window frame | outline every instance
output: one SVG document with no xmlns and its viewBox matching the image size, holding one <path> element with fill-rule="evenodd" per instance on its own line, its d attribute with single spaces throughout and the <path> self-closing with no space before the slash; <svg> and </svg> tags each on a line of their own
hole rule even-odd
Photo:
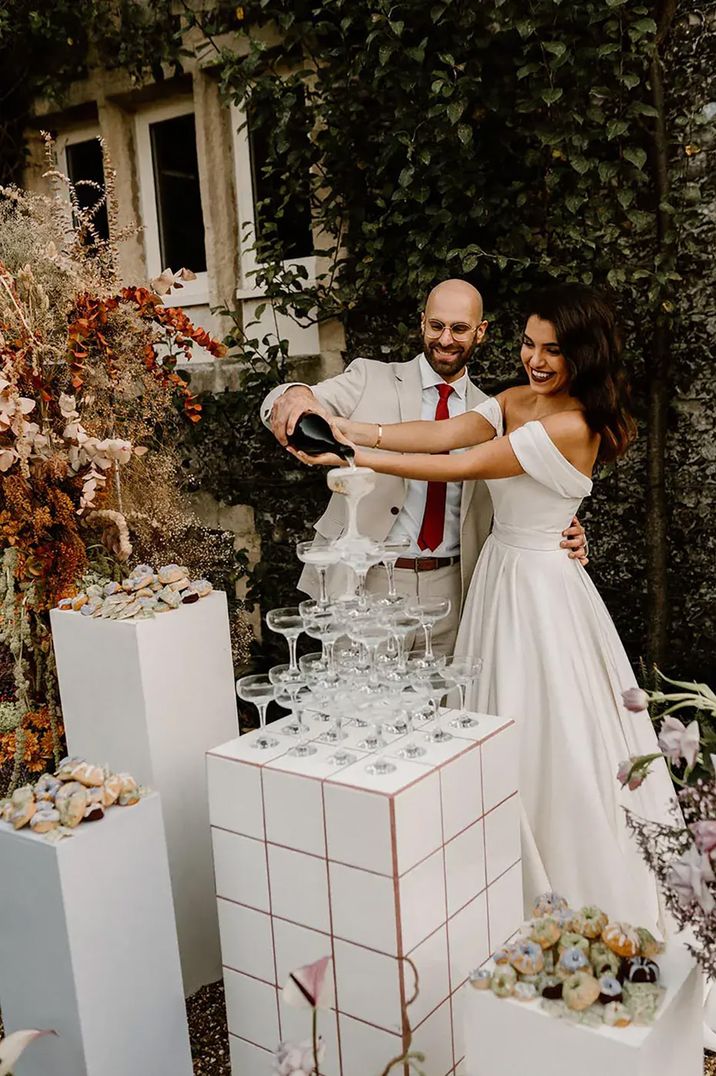
<svg viewBox="0 0 716 1076">
<path fill-rule="evenodd" d="M 193 96 L 185 96 L 139 109 L 135 117 L 136 156 L 139 185 L 140 206 L 147 274 L 149 279 L 157 277 L 166 267 L 161 264 L 161 250 L 150 129 L 152 124 L 190 114 L 194 116 L 196 126 L 196 111 Z M 207 258 L 207 270 L 197 273 L 196 280 L 184 282 L 181 290 L 172 292 L 164 298 L 164 305 L 188 307 L 209 305 L 209 249 L 206 243 L 206 226 L 204 208 L 202 204 L 202 219 L 204 223 L 204 236 Z M 197 162 L 201 179 L 201 164 L 197 150 Z M 178 265 L 169 267 L 175 272 L 183 267 Z"/>
<path fill-rule="evenodd" d="M 100 125 L 98 121 L 70 128 L 59 132 L 55 140 L 55 152 L 59 170 L 68 178 L 70 170 L 67 151 L 68 147 L 80 143 L 99 139 L 103 136 Z M 63 190 L 68 206 L 71 206 L 69 189 L 63 185 Z"/>
</svg>

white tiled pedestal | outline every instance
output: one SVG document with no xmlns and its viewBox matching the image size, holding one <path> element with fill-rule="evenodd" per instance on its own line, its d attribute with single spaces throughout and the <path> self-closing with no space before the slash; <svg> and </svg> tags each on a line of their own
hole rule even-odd
<svg viewBox="0 0 716 1076">
<path fill-rule="evenodd" d="M 515 726 L 504 719 L 479 714 L 479 725 L 442 744 L 425 744 L 429 753 L 416 763 L 394 757 L 402 741 L 394 737 L 387 751 L 397 769 L 387 776 L 369 775 L 365 769 L 369 756 L 353 749 L 361 730 L 352 729 L 348 745 L 358 760 L 340 769 L 332 760 L 335 748 L 316 741 L 317 754 L 301 759 L 287 754 L 294 741 L 281 732 L 289 717 L 269 726 L 279 743 L 275 749 L 256 750 L 254 732 L 216 748 L 208 754 L 209 795 L 232 1063 L 235 1076 L 265 1076 L 271 1069 L 271 1053 L 281 1039 L 302 1040 L 310 1034 L 309 1013 L 282 1005 L 279 992 L 291 970 L 330 954 L 334 961 L 336 1011 L 320 1014 L 320 1030 L 327 1044 L 324 1076 L 362 1076 L 379 1071 L 402 1050 L 405 1035 L 400 1006 L 414 991 L 414 976 L 406 956 L 416 965 L 420 979 L 420 996 L 408 1009 L 414 1048 L 427 1054 L 423 1069 L 432 1076 L 452 1074 L 463 1057 L 454 1004 L 470 970 L 517 929 L 523 918 L 520 858 Z M 326 726 L 315 722 L 310 733 L 316 738 Z"/>
<path fill-rule="evenodd" d="M 133 807 L 109 809 L 103 821 L 83 824 L 71 838 L 51 843 L 26 829 L 16 832 L 7 824 L 0 824 L 0 1002 L 6 1033 L 30 1027 L 54 1029 L 58 1035 L 37 1040 L 16 1065 L 15 1076 L 125 1076 L 129 1073 L 150 1073 L 154 1076 L 191 1076 L 192 1067 L 159 796 L 152 793 Z"/>
<path fill-rule="evenodd" d="M 489 991 L 475 991 L 467 984 L 463 989 L 461 998 L 467 1051 L 462 1073 L 466 1076 L 512 1076 L 530 1072 L 555 1076 L 606 1076 L 699 1076 L 703 1072 L 702 981 L 693 959 L 683 947 L 674 941 L 659 960 L 663 985 L 667 992 L 654 1024 L 620 1029 L 605 1027 L 591 1028 L 551 1017 L 541 1009 L 538 1001 L 523 1003 L 510 999 L 498 999 Z"/>
<path fill-rule="evenodd" d="M 185 994 L 189 994 L 222 975 L 213 880 L 206 783 L 205 753 L 213 744 L 236 735 L 238 726 L 226 597 L 222 592 L 214 592 L 199 601 L 143 621 L 115 621 L 89 618 L 73 612 L 52 611 L 51 619 L 68 753 L 130 772 L 142 783 L 160 792 L 168 850 Z"/>
</svg>

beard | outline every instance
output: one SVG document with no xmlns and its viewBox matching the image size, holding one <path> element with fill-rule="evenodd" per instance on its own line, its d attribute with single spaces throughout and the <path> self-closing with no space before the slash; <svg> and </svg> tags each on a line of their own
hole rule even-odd
<svg viewBox="0 0 716 1076">
<path fill-rule="evenodd" d="M 477 341 L 464 345 L 452 344 L 449 357 L 445 356 L 437 357 L 438 343 L 430 342 L 425 338 L 423 340 L 425 357 L 432 369 L 442 377 L 453 377 L 460 373 L 466 367 L 479 345 Z"/>
</svg>

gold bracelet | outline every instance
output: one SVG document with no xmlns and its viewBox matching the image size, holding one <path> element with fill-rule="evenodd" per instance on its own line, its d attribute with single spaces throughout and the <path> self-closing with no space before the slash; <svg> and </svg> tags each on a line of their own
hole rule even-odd
<svg viewBox="0 0 716 1076">
<path fill-rule="evenodd" d="M 381 423 L 377 423 L 378 429 L 377 440 L 376 438 L 375 444 L 371 447 L 376 450 L 380 445 L 382 440 L 383 434 L 383 427 Z"/>
</svg>

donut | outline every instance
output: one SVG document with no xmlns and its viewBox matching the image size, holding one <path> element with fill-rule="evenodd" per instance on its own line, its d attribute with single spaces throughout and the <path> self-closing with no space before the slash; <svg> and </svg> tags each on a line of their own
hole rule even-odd
<svg viewBox="0 0 716 1076">
<path fill-rule="evenodd" d="M 660 973 L 658 965 L 655 961 L 644 957 L 637 956 L 628 960 L 625 970 L 625 980 L 634 983 L 658 983 Z"/>
<path fill-rule="evenodd" d="M 46 806 L 39 806 L 30 820 L 30 826 L 33 831 L 39 834 L 43 834 L 57 828 L 60 824 L 60 817 L 59 812 L 49 804 Z"/>
<path fill-rule="evenodd" d="M 592 943 L 590 950 L 590 959 L 594 972 L 597 977 L 606 974 L 614 977 L 619 978 L 621 974 L 621 966 L 622 962 L 620 957 L 600 941 Z"/>
<path fill-rule="evenodd" d="M 517 1001 L 533 1001 L 537 996 L 537 988 L 533 983 L 522 980 L 515 983 L 513 995 Z"/>
<path fill-rule="evenodd" d="M 611 1002 L 621 1002 L 623 996 L 622 987 L 619 981 L 616 977 L 609 975 L 601 975 L 598 981 L 600 991 L 598 1000 L 605 1005 Z"/>
<path fill-rule="evenodd" d="M 506 945 L 495 951 L 491 958 L 496 965 L 502 965 L 509 964 L 511 958 L 512 946 L 508 946 Z"/>
<path fill-rule="evenodd" d="M 509 965 L 498 965 L 494 970 L 491 977 L 490 988 L 497 997 L 508 997 L 512 995 L 517 981 L 517 974 L 514 968 Z"/>
<path fill-rule="evenodd" d="M 663 953 L 665 947 L 663 942 L 658 941 L 650 931 L 643 927 L 637 927 L 636 932 L 639 938 L 640 945 L 639 950 L 639 955 L 652 959 L 656 958 Z"/>
<path fill-rule="evenodd" d="M 488 968 L 479 968 L 471 972 L 469 976 L 470 985 L 475 989 L 481 990 L 485 990 L 490 988 L 492 973 Z"/>
<path fill-rule="evenodd" d="M 600 991 L 598 982 L 592 975 L 585 972 L 580 971 L 567 977 L 563 984 L 563 999 L 568 1008 L 573 1011 L 584 1011 L 598 999 Z"/>
<path fill-rule="evenodd" d="M 104 807 L 108 807 L 116 803 L 122 790 L 122 781 L 121 777 L 115 774 L 110 774 L 105 780 L 102 787 L 102 799 Z"/>
<path fill-rule="evenodd" d="M 591 971 L 589 958 L 584 950 L 576 946 L 562 951 L 557 966 L 556 973 L 564 979 L 577 973 Z"/>
<path fill-rule="evenodd" d="M 524 975 L 531 976 L 538 974 L 544 967 L 543 951 L 541 946 L 533 941 L 518 942 L 513 948 L 510 962 L 517 972 Z"/>
<path fill-rule="evenodd" d="M 630 924 L 618 922 L 610 922 L 603 928 L 601 937 L 603 941 L 610 949 L 621 957 L 630 958 L 637 954 L 640 944 L 639 936 Z"/>
<path fill-rule="evenodd" d="M 604 928 L 608 922 L 608 916 L 596 906 L 586 906 L 582 908 L 580 913 L 583 925 L 582 930 L 583 935 L 591 940 L 599 938 Z"/>
<path fill-rule="evenodd" d="M 613 1001 L 606 1004 L 603 1011 L 603 1018 L 606 1025 L 614 1027 L 626 1027 L 630 1025 L 632 1021 L 631 1014 L 624 1004 L 618 1001 Z"/>
<path fill-rule="evenodd" d="M 588 955 L 590 946 L 588 940 L 580 934 L 568 931 L 566 931 L 561 934 L 558 944 L 558 948 L 560 951 L 571 948 L 580 948 Z"/>
<path fill-rule="evenodd" d="M 37 781 L 34 786 L 34 793 L 36 800 L 41 801 L 49 802 L 53 801 L 56 794 L 62 784 L 60 779 L 48 773 L 44 773 Z"/>
<path fill-rule="evenodd" d="M 67 756 L 61 760 L 55 775 L 60 781 L 70 781 L 74 779 L 72 775 L 76 766 L 86 763 L 84 759 L 76 756 Z"/>
<path fill-rule="evenodd" d="M 121 783 L 120 791 L 117 802 L 120 806 L 124 806 L 136 804 L 140 800 L 140 795 L 137 783 L 131 775 L 126 773 L 117 775 Z"/>
<path fill-rule="evenodd" d="M 552 892 L 547 892 L 537 897 L 534 903 L 532 911 L 532 916 L 538 918 L 547 915 L 552 915 L 557 910 L 567 908 L 567 902 L 563 897 L 556 893 Z"/>
<path fill-rule="evenodd" d="M 100 820 L 104 817 L 105 811 L 103 800 L 103 788 L 93 787 L 88 790 L 88 800 L 84 815 L 84 821 L 96 821 Z"/>
<path fill-rule="evenodd" d="M 57 794 L 55 800 L 55 806 L 59 813 L 61 825 L 71 828 L 76 827 L 83 819 L 88 800 L 88 789 L 78 782 L 71 781 L 64 784 Z"/>
<path fill-rule="evenodd" d="M 664 989 L 655 983 L 632 982 L 626 981 L 623 988 L 624 994 L 624 1001 L 630 1013 L 635 1024 L 652 1024 L 664 994 Z"/>
<path fill-rule="evenodd" d="M 562 931 L 579 932 L 578 929 L 581 924 L 580 913 L 569 907 L 565 907 L 556 910 L 552 913 L 552 917 L 556 920 Z"/>
<path fill-rule="evenodd" d="M 18 830 L 22 828 L 30 822 L 36 811 L 36 803 L 32 797 L 21 802 L 12 804 L 7 820 L 11 823 L 14 829 Z"/>
<path fill-rule="evenodd" d="M 551 916 L 544 916 L 533 921 L 529 936 L 531 940 L 539 945 L 543 950 L 548 949 L 555 945 L 561 936 L 562 930 L 555 918 Z"/>
<path fill-rule="evenodd" d="M 563 988 L 563 980 L 556 976 L 552 975 L 548 975 L 543 978 L 541 986 L 541 994 L 545 999 L 554 1000 L 558 1000 L 562 998 Z"/>
</svg>

